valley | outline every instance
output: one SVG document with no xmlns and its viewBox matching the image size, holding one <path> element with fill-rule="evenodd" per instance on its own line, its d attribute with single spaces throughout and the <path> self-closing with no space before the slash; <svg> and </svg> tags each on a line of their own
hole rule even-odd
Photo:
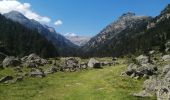
<svg viewBox="0 0 170 100">
<path fill-rule="evenodd" d="M 63 21 L 57 17 L 56 10 L 51 13 L 54 6 L 50 8 L 44 9 L 41 11 L 53 16 L 51 18 L 37 14 L 31 7 L 30 3 L 23 3 L 18 0 L 2 0 L 0 3 L 0 100 L 170 100 L 170 4 L 166 2 L 166 7 L 160 11 L 151 15 L 139 15 L 140 10 L 136 9 L 137 10 L 136 14 L 132 12 L 125 7 L 125 11 L 120 9 L 123 14 L 117 13 L 110 14 L 112 10 L 104 7 L 101 7 L 108 10 L 101 13 L 107 12 L 108 15 L 104 14 L 98 16 L 101 5 L 95 7 L 99 9 L 90 8 L 87 12 L 95 10 L 94 12 L 84 16 L 84 5 L 77 7 L 83 9 L 83 11 L 78 11 L 81 9 L 70 9 L 78 6 L 72 6 L 66 10 L 67 7 L 62 8 L 64 12 L 61 11 L 65 20 Z M 109 21 L 104 19 L 110 19 L 110 15 L 115 20 L 109 23 L 111 24 L 105 24 Z M 90 32 L 95 32 L 99 27 L 101 31 L 94 35 Z M 75 11 L 79 12 L 76 14 L 71 14 Z M 106 25 L 102 30 L 100 27 L 104 25 Z M 72 15 L 78 15 L 78 17 Z"/>
</svg>

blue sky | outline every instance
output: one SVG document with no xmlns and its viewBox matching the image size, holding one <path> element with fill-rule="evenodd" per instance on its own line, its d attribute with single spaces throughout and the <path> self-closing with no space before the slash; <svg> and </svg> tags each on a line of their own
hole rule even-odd
<svg viewBox="0 0 170 100">
<path fill-rule="evenodd" d="M 19 2 L 24 3 L 30 3 L 31 7 L 31 11 L 32 10 L 40 15 L 44 16 L 48 16 L 51 20 L 50 25 L 56 28 L 56 31 L 62 34 L 69 33 L 75 33 L 79 35 L 86 36 L 93 36 L 98 33 L 107 25 L 114 21 L 120 16 L 124 13 L 129 12 L 133 12 L 137 14 L 135 15 L 140 15 L 155 16 L 159 14 L 162 9 L 164 9 L 167 4 L 170 3 L 170 0 L 19 0 Z M 54 24 L 53 24 L 56 20 L 60 20 L 62 21 L 62 25 L 54 26 Z"/>
</svg>

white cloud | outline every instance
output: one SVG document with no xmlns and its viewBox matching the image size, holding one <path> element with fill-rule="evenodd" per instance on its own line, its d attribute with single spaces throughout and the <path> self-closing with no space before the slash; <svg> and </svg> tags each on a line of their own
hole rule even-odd
<svg viewBox="0 0 170 100">
<path fill-rule="evenodd" d="M 60 20 L 58 20 L 53 24 L 57 26 L 58 26 L 63 24 L 64 23 Z"/>
<path fill-rule="evenodd" d="M 30 3 L 20 3 L 19 1 L 15 0 L 0 0 L 0 13 L 5 14 L 3 13 L 7 13 L 14 10 L 19 12 L 26 16 L 27 18 L 32 19 L 33 19 L 42 23 L 48 23 L 52 20 L 51 19 L 45 16 L 41 16 L 31 10 L 31 6 Z"/>
</svg>

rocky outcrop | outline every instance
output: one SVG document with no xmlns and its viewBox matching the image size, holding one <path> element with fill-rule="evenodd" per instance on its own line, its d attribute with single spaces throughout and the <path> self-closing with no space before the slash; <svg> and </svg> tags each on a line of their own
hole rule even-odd
<svg viewBox="0 0 170 100">
<path fill-rule="evenodd" d="M 129 65 L 126 71 L 121 74 L 123 75 L 127 75 L 132 77 L 133 78 L 138 78 L 136 79 L 144 77 L 146 78 L 149 78 L 149 76 L 155 75 L 157 74 L 157 70 L 158 70 L 157 66 L 150 63 L 149 64 L 149 59 L 148 59 L 149 57 L 141 55 L 137 57 L 135 63 L 133 63 L 129 64 Z"/>
<path fill-rule="evenodd" d="M 3 67 L 14 67 L 20 65 L 21 63 L 19 59 L 12 56 L 9 56 L 5 58 L 2 63 L 3 65 Z"/>
</svg>

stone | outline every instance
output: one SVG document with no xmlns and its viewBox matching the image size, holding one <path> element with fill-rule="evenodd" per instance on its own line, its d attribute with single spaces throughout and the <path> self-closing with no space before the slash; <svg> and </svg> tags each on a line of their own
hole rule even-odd
<svg viewBox="0 0 170 100">
<path fill-rule="evenodd" d="M 145 64 L 149 62 L 149 58 L 147 56 L 141 55 L 137 57 L 136 60 L 137 60 L 139 64 Z"/>
<path fill-rule="evenodd" d="M 30 54 L 30 55 L 23 58 L 22 58 L 24 62 L 25 62 L 29 64 L 29 63 L 33 63 L 39 66 L 43 66 L 47 64 L 48 64 L 48 60 L 44 59 L 33 53 L 34 54 Z"/>
<path fill-rule="evenodd" d="M 27 68 L 37 68 L 38 66 L 36 63 L 32 62 L 26 62 L 25 65 Z"/>
<path fill-rule="evenodd" d="M 101 68 L 100 62 L 93 58 L 91 58 L 88 63 L 88 67 L 93 68 Z"/>
<path fill-rule="evenodd" d="M 166 75 L 170 70 L 170 65 L 168 64 L 169 65 L 165 65 L 162 72 L 162 76 Z"/>
<path fill-rule="evenodd" d="M 165 86 L 162 86 L 158 89 L 157 94 L 157 100 L 170 100 L 170 89 L 169 88 Z"/>
<path fill-rule="evenodd" d="M 3 65 L 3 67 L 14 67 L 20 65 L 21 63 L 19 59 L 12 56 L 9 56 L 5 58 L 2 63 Z"/>
<path fill-rule="evenodd" d="M 102 68 L 101 63 L 94 63 L 93 68 Z"/>
<path fill-rule="evenodd" d="M 45 74 L 52 74 L 59 71 L 59 67 L 58 69 L 56 66 L 51 66 L 47 71 L 46 69 Z"/>
<path fill-rule="evenodd" d="M 66 66 L 71 68 L 75 68 L 79 66 L 78 63 L 79 63 L 77 59 L 72 57 L 65 60 L 65 62 Z"/>
<path fill-rule="evenodd" d="M 32 68 L 29 74 L 30 77 L 42 77 L 40 78 L 45 77 L 45 75 L 43 71 L 41 70 L 43 69 Z"/>
<path fill-rule="evenodd" d="M 154 65 L 147 63 L 148 64 L 137 65 L 133 63 L 131 63 L 128 67 L 128 68 L 125 72 L 126 75 L 133 77 L 139 78 L 147 76 L 151 76 L 157 73 L 157 67 Z"/>
<path fill-rule="evenodd" d="M 6 77 L 2 77 L 0 80 L 0 83 L 5 83 L 14 79 L 13 78 L 12 76 L 4 76 Z"/>
<path fill-rule="evenodd" d="M 165 55 L 162 57 L 163 61 L 170 61 L 170 55 Z"/>
<path fill-rule="evenodd" d="M 87 69 L 88 67 L 87 63 L 84 63 L 84 62 L 80 64 L 80 69 Z"/>
<path fill-rule="evenodd" d="M 156 78 L 152 78 L 145 80 L 143 85 L 143 89 L 148 92 L 153 93 L 157 91 L 157 87 L 159 86 L 160 82 L 160 80 Z"/>
<path fill-rule="evenodd" d="M 134 93 L 133 96 L 145 98 L 143 97 L 152 97 L 153 95 L 149 93 L 144 90 L 138 93 Z"/>
<path fill-rule="evenodd" d="M 148 54 L 153 55 L 155 52 L 155 50 L 153 50 L 148 52 L 150 53 Z"/>
</svg>

